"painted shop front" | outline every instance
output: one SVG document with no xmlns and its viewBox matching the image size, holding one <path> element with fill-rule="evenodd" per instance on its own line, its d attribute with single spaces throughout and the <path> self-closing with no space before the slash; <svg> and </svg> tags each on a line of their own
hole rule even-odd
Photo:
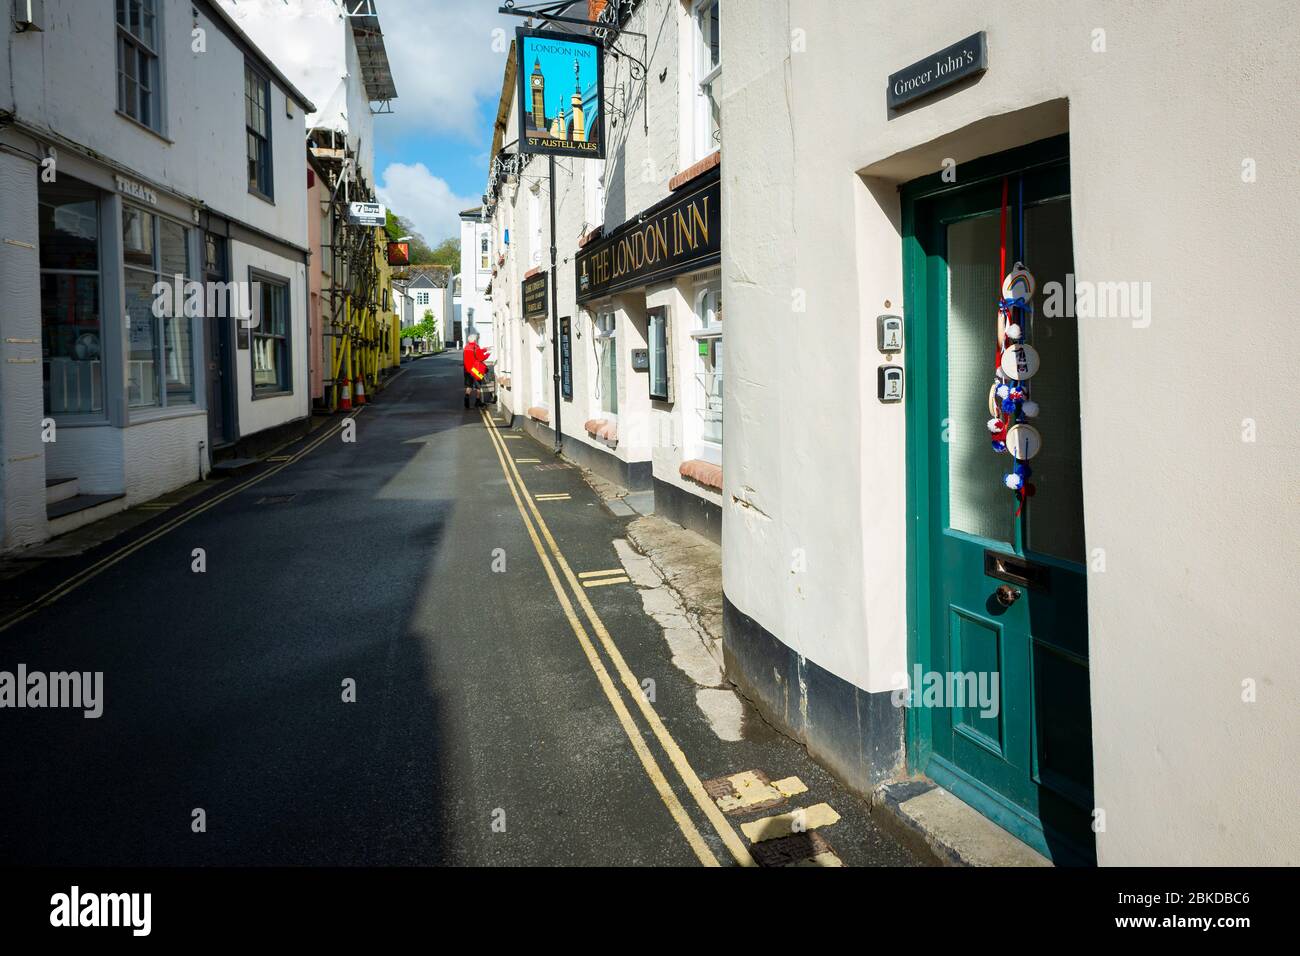
<svg viewBox="0 0 1300 956">
<path fill-rule="evenodd" d="M 575 294 L 585 322 L 590 322 L 594 372 L 591 416 L 584 426 L 587 433 L 608 446 L 625 441 L 644 452 L 625 469 L 629 487 L 653 488 L 656 513 L 719 541 L 721 532 L 722 346 L 720 177 L 714 164 L 701 175 L 681 182 L 674 193 L 617 229 L 581 248 L 575 260 Z"/>
<path fill-rule="evenodd" d="M 1289 163 L 1286 136 L 1233 105 L 1259 90 L 1215 65 L 1249 58 L 1279 73 L 1277 109 L 1295 109 L 1300 69 L 1278 38 L 1300 27 L 1293 12 L 1263 41 L 1234 14 L 1200 20 L 1145 9 L 1141 17 L 1098 17 L 1096 4 L 1054 5 L 1026 16 L 1022 6 L 998 1 L 942 16 L 893 0 L 869 7 L 838 7 L 792 48 L 789 37 L 740 20 L 728 32 L 757 67 L 722 92 L 727 230 L 721 290 L 746 321 L 728 338 L 723 553 L 726 672 L 765 713 L 856 789 L 942 787 L 1056 864 L 1223 864 L 1294 860 L 1298 845 L 1265 793 L 1300 786 L 1296 764 L 1275 728 L 1293 723 L 1289 638 L 1297 612 L 1292 584 L 1300 527 L 1283 475 L 1294 472 L 1300 435 L 1289 413 L 1300 332 L 1269 305 L 1284 298 L 1296 197 L 1254 171 Z M 1206 305 L 1230 287 L 1253 348 L 1223 350 L 1223 313 Z M 1238 122 L 1209 130 L 1200 120 L 1209 108 Z M 1212 380 L 1234 396 L 1200 402 Z M 1194 148 L 1177 146 L 1185 129 L 1199 130 Z"/>
</svg>

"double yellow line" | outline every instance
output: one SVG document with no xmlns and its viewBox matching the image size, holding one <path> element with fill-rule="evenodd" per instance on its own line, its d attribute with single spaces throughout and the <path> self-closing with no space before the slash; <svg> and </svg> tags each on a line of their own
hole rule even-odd
<svg viewBox="0 0 1300 956">
<path fill-rule="evenodd" d="M 273 476 L 302 458 L 339 432 L 347 420 L 356 418 L 367 406 L 362 406 L 282 462 L 251 478 L 217 495 L 200 505 L 178 515 L 142 537 L 81 570 L 0 622 L 0 632 L 4 631 L 65 596 L 132 554 L 183 524 L 252 486 Z"/>
<path fill-rule="evenodd" d="M 483 418 L 515 503 L 560 604 L 606 696 L 650 780 L 700 862 L 711 867 L 720 864 L 666 778 L 598 652 L 587 629 L 574 609 L 574 599 L 580 606 L 594 635 L 606 653 L 622 686 L 633 701 L 689 793 L 738 865 L 756 866 L 746 846 L 706 791 L 685 755 L 664 726 L 585 593 L 580 582 L 557 545 L 511 458 L 491 416 L 484 411 Z"/>
</svg>

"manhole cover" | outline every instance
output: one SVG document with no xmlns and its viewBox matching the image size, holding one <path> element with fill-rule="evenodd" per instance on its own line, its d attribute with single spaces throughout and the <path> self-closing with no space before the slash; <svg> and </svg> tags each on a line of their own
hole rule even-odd
<svg viewBox="0 0 1300 956">
<path fill-rule="evenodd" d="M 754 860 L 762 867 L 782 867 L 813 859 L 824 854 L 834 854 L 830 845 L 816 830 L 757 843 L 749 848 Z"/>
</svg>

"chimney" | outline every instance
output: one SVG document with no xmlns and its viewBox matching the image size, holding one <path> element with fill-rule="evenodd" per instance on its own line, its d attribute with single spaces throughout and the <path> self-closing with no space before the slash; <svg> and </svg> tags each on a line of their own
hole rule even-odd
<svg viewBox="0 0 1300 956">
<path fill-rule="evenodd" d="M 593 21 L 598 19 L 599 16 L 608 5 L 609 0 L 588 0 L 588 19 Z"/>
</svg>

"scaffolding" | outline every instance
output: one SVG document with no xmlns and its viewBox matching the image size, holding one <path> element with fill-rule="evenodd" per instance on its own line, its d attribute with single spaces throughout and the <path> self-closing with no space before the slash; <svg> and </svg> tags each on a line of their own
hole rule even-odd
<svg viewBox="0 0 1300 956">
<path fill-rule="evenodd" d="M 399 319 L 391 312 L 390 271 L 387 261 L 386 229 L 350 222 L 349 209 L 352 202 L 376 202 L 375 190 L 359 173 L 343 132 L 321 128 L 312 131 L 312 151 L 324 173 L 329 200 L 322 214 L 328 252 L 323 297 L 327 309 L 322 316 L 322 335 L 324 343 L 324 405 L 331 412 L 364 403 L 380 386 L 383 373 L 400 362 Z"/>
</svg>

